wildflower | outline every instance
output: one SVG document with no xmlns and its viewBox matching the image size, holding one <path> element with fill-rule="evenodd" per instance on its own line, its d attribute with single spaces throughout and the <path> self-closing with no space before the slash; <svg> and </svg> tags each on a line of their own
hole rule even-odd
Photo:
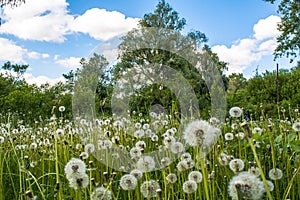
<svg viewBox="0 0 300 200">
<path fill-rule="evenodd" d="M 242 140 L 243 138 L 244 140 L 245 134 L 243 132 L 240 132 L 235 135 L 238 139 Z"/>
<path fill-rule="evenodd" d="M 177 181 L 177 177 L 176 174 L 172 173 L 171 173 L 167 175 L 166 180 L 167 183 L 175 183 Z"/>
<path fill-rule="evenodd" d="M 86 144 L 84 150 L 85 152 L 89 153 L 93 153 L 95 151 L 95 147 L 94 144 L 88 143 L 90 144 Z"/>
<path fill-rule="evenodd" d="M 143 182 L 140 188 L 140 190 L 142 194 L 145 197 L 143 198 L 148 198 L 157 197 L 157 193 L 156 191 L 160 189 L 160 187 L 158 183 L 154 180 L 149 180 L 151 181 L 147 181 Z"/>
<path fill-rule="evenodd" d="M 56 130 L 56 135 L 59 136 L 65 135 L 64 134 L 64 130 L 59 128 Z"/>
<path fill-rule="evenodd" d="M 252 167 L 248 169 L 248 172 L 257 176 L 257 178 L 260 174 L 259 168 L 257 167 L 253 167 L 252 165 Z"/>
<path fill-rule="evenodd" d="M 180 142 L 176 142 L 172 143 L 170 148 L 171 150 L 174 154 L 181 153 L 184 149 L 184 147 L 182 143 Z"/>
<path fill-rule="evenodd" d="M 231 196 L 233 200 L 244 199 L 250 199 L 255 200 L 262 199 L 263 195 L 264 195 L 265 189 L 262 181 L 256 176 L 250 173 L 246 172 L 241 172 L 230 180 L 228 188 L 229 192 L 230 197 Z"/>
<path fill-rule="evenodd" d="M 227 153 L 223 152 L 218 156 L 218 160 L 220 164 L 224 166 L 229 164 L 230 160 L 231 162 L 231 158 Z"/>
<path fill-rule="evenodd" d="M 113 124 L 114 127 L 118 128 L 122 128 L 123 126 L 123 125 L 122 121 L 118 120 L 116 120 Z"/>
<path fill-rule="evenodd" d="M 84 162 L 81 160 L 76 158 L 72 158 L 66 165 L 64 169 L 66 175 L 69 180 L 74 174 L 84 174 L 86 170 L 86 166 Z"/>
<path fill-rule="evenodd" d="M 181 160 L 186 160 L 191 159 L 191 154 L 187 152 L 185 154 L 184 152 L 181 156 Z"/>
<path fill-rule="evenodd" d="M 191 159 L 185 159 L 187 160 L 183 160 L 178 163 L 176 167 L 177 167 L 178 171 L 183 171 L 194 167 L 195 165 L 194 161 Z"/>
<path fill-rule="evenodd" d="M 168 136 L 164 137 L 164 140 L 163 141 L 165 146 L 169 148 L 172 144 L 173 143 L 176 141 L 174 137 L 172 136 Z"/>
<path fill-rule="evenodd" d="M 144 137 L 145 133 L 145 131 L 141 129 L 134 132 L 134 137 L 139 138 L 140 138 Z"/>
<path fill-rule="evenodd" d="M 283 174 L 281 169 L 275 168 L 274 168 L 269 171 L 269 175 L 270 179 L 274 180 L 278 180 L 282 178 Z"/>
<path fill-rule="evenodd" d="M 135 145 L 136 147 L 140 149 L 144 149 L 146 147 L 146 143 L 145 142 L 141 140 L 142 141 L 138 141 Z"/>
<path fill-rule="evenodd" d="M 92 196 L 91 199 L 94 200 L 112 200 L 112 196 L 111 191 L 106 188 L 102 186 L 97 188 L 96 188 L 94 192 L 93 192 L 91 196 Z"/>
<path fill-rule="evenodd" d="M 64 112 L 65 111 L 65 107 L 64 106 L 60 106 L 59 109 L 60 112 Z"/>
<path fill-rule="evenodd" d="M 220 120 L 214 117 L 211 117 L 213 118 L 209 118 L 211 119 L 209 120 L 211 125 L 215 126 L 219 124 L 220 122 Z"/>
<path fill-rule="evenodd" d="M 160 164 L 161 162 L 161 167 L 164 168 L 170 165 L 171 163 L 171 161 L 169 157 L 164 157 L 163 159 L 162 157 Z"/>
<path fill-rule="evenodd" d="M 159 138 L 158 137 L 157 135 L 153 135 L 152 134 L 151 139 L 153 142 L 157 142 Z"/>
<path fill-rule="evenodd" d="M 234 137 L 232 133 L 226 133 L 224 136 L 226 141 L 229 141 L 234 139 Z"/>
<path fill-rule="evenodd" d="M 153 158 L 149 156 L 145 156 L 141 158 L 137 161 L 137 169 L 138 169 L 143 172 L 152 171 L 155 167 L 155 162 Z"/>
<path fill-rule="evenodd" d="M 258 127 L 255 127 L 253 130 L 254 135 L 255 134 L 257 134 L 261 135 L 262 131 L 262 129 Z"/>
<path fill-rule="evenodd" d="M 242 112 L 242 109 L 239 107 L 232 107 L 229 111 L 230 116 L 233 117 L 237 118 L 241 116 Z"/>
<path fill-rule="evenodd" d="M 213 127 L 207 122 L 203 120 L 196 120 L 187 125 L 187 126 L 183 133 L 184 138 L 186 142 L 190 145 L 194 147 L 199 147 L 201 146 L 210 148 L 214 143 L 216 139 L 220 132 L 221 131 L 217 128 Z"/>
<path fill-rule="evenodd" d="M 3 136 L 0 136 L 0 143 L 4 143 L 5 140 Z"/>
<path fill-rule="evenodd" d="M 293 130 L 297 132 L 299 132 L 300 130 L 300 122 L 295 122 L 292 126 Z"/>
<path fill-rule="evenodd" d="M 33 143 L 30 144 L 30 149 L 34 150 L 35 149 L 37 148 L 37 144 L 33 142 Z"/>
<path fill-rule="evenodd" d="M 245 165 L 244 166 L 244 161 L 243 161 L 240 159 L 236 159 L 238 158 L 234 159 L 229 162 L 229 166 L 232 171 L 235 172 L 235 173 L 243 170 Z"/>
<path fill-rule="evenodd" d="M 139 158 L 142 154 L 140 148 L 134 147 L 132 149 L 131 147 L 130 154 L 130 155 L 132 159 L 137 158 Z"/>
<path fill-rule="evenodd" d="M 78 174 L 74 174 L 69 178 L 68 178 L 70 186 L 71 187 L 75 189 L 75 190 L 80 189 L 86 188 L 87 187 L 89 183 L 89 179 L 87 174 L 83 173 L 76 173 Z"/>
<path fill-rule="evenodd" d="M 135 122 L 135 128 L 140 129 L 142 127 L 141 123 L 137 122 L 136 124 Z"/>
<path fill-rule="evenodd" d="M 137 178 L 136 180 L 135 176 L 128 174 L 123 176 L 122 176 L 120 180 L 120 185 L 123 190 L 134 190 L 136 188 L 137 184 Z"/>
<path fill-rule="evenodd" d="M 182 188 L 183 186 L 183 191 L 188 194 L 193 193 L 197 190 L 197 184 L 196 182 L 192 180 L 189 180 L 184 182 Z"/>
<path fill-rule="evenodd" d="M 150 128 L 150 125 L 146 123 L 146 124 L 143 125 L 143 129 L 146 130 Z"/>
<path fill-rule="evenodd" d="M 86 152 L 81 152 L 83 153 L 79 153 L 81 154 L 79 155 L 81 159 L 86 160 L 89 156 L 90 155 Z"/>
<path fill-rule="evenodd" d="M 143 172 L 137 169 L 135 169 L 131 171 L 130 174 L 134 176 L 137 180 L 141 179 L 143 175 Z"/>
<path fill-rule="evenodd" d="M 193 171 L 189 173 L 188 178 L 188 179 L 197 182 L 195 183 L 200 183 L 202 180 L 202 173 L 198 171 Z"/>
</svg>

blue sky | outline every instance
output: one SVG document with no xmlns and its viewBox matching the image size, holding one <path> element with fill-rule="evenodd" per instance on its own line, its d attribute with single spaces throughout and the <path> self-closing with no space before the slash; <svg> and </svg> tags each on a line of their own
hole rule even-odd
<svg viewBox="0 0 300 200">
<path fill-rule="evenodd" d="M 17 8 L 12 9 L 8 7 L 1 11 L 2 21 L 0 28 L 0 64 L 9 61 L 16 63 L 25 63 L 30 65 L 30 70 L 24 75 L 28 82 L 41 84 L 47 81 L 52 83 L 62 79 L 62 74 L 66 73 L 77 66 L 80 58 L 87 57 L 92 50 L 99 45 L 108 41 L 112 38 L 123 34 L 137 26 L 137 21 L 146 13 L 153 12 L 158 1 L 149 0 L 27 0 L 25 4 Z M 198 30 L 206 34 L 209 39 L 208 45 L 218 54 L 221 60 L 229 63 L 228 74 L 235 72 L 243 73 L 247 77 L 254 76 L 257 65 L 260 72 L 275 69 L 272 53 L 276 44 L 276 37 L 279 33 L 275 28 L 280 19 L 277 13 L 277 4 L 273 5 L 260 0 L 232 0 L 228 1 L 220 0 L 166 0 L 178 12 L 180 16 L 186 19 L 187 24 L 183 32 L 187 32 L 191 30 Z M 278 59 L 277 61 L 282 68 L 288 68 L 294 65 L 288 63 L 287 59 Z M 116 50 L 111 47 L 105 52 L 108 57 L 116 58 Z"/>
</svg>

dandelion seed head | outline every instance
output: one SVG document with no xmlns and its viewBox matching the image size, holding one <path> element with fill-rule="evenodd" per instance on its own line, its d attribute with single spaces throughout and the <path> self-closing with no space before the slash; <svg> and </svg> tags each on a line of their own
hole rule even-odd
<svg viewBox="0 0 300 200">
<path fill-rule="evenodd" d="M 293 123 L 292 127 L 294 131 L 299 132 L 300 132 L 300 122 L 296 122 L 294 123 Z"/>
<path fill-rule="evenodd" d="M 137 169 L 133 169 L 130 173 L 132 175 L 138 180 L 142 178 L 143 176 L 143 172 Z"/>
<path fill-rule="evenodd" d="M 195 183 L 200 183 L 202 180 L 202 173 L 198 171 L 193 171 L 189 173 L 188 178 L 188 179 L 197 182 Z"/>
<path fill-rule="evenodd" d="M 229 141 L 234 139 L 234 135 L 231 133 L 226 133 L 224 136 L 225 140 L 228 141 Z"/>
<path fill-rule="evenodd" d="M 196 182 L 192 180 L 189 180 L 184 182 L 182 187 L 184 192 L 188 194 L 194 193 L 197 189 L 197 184 Z"/>
<path fill-rule="evenodd" d="M 212 147 L 220 133 L 219 129 L 212 126 L 207 122 L 203 120 L 196 120 L 188 124 L 183 133 L 183 136 L 187 144 L 194 147 L 199 147 L 208 148 L 208 149 Z"/>
<path fill-rule="evenodd" d="M 236 173 L 241 171 L 243 170 L 245 165 L 243 160 L 236 158 L 237 159 L 232 159 L 229 163 L 229 167 L 232 171 Z"/>
<path fill-rule="evenodd" d="M 278 180 L 282 178 L 283 177 L 283 173 L 281 169 L 277 168 L 274 168 L 269 171 L 269 175 L 270 179 L 274 180 Z"/>
<path fill-rule="evenodd" d="M 166 182 L 169 183 L 173 184 L 174 183 L 177 181 L 177 175 L 173 173 L 171 173 L 167 175 L 166 178 Z"/>
<path fill-rule="evenodd" d="M 181 153 L 184 149 L 184 147 L 182 143 L 180 142 L 175 142 L 171 144 L 170 148 L 173 154 L 174 152 L 174 154 Z"/>
<path fill-rule="evenodd" d="M 72 158 L 66 165 L 64 169 L 66 176 L 68 179 L 74 175 L 75 174 L 84 174 L 86 171 L 86 164 L 81 160 L 77 158 Z"/>
<path fill-rule="evenodd" d="M 147 181 L 143 182 L 140 188 L 140 190 L 142 194 L 145 197 L 143 198 L 148 198 L 157 197 L 157 193 L 156 191 L 160 189 L 160 187 L 158 183 L 154 180 L 149 180 L 151 181 Z"/>
<path fill-rule="evenodd" d="M 68 178 L 70 187 L 76 189 L 74 190 L 86 188 L 88 186 L 89 182 L 89 178 L 87 174 L 83 173 L 75 173 L 77 174 L 73 174 L 72 176 Z"/>
<path fill-rule="evenodd" d="M 265 189 L 263 183 L 258 177 L 253 174 L 246 172 L 241 172 L 230 180 L 228 188 L 229 194 L 230 195 L 232 199 L 237 200 L 240 198 L 244 199 L 248 199 L 257 200 L 262 199 L 263 196 L 265 192 Z"/>
<path fill-rule="evenodd" d="M 136 188 L 137 184 L 137 178 L 136 180 L 135 176 L 128 174 L 127 175 L 123 175 L 120 180 L 120 185 L 123 190 L 134 190 Z"/>
<path fill-rule="evenodd" d="M 96 188 L 94 192 L 93 192 L 91 196 L 92 196 L 92 200 L 112 200 L 112 196 L 111 191 L 106 188 L 102 186 L 97 188 Z"/>
<path fill-rule="evenodd" d="M 241 116 L 242 114 L 242 109 L 239 107 L 232 107 L 229 111 L 230 116 L 233 117 L 237 118 Z"/>
<path fill-rule="evenodd" d="M 155 167 L 155 163 L 154 159 L 150 156 L 144 156 L 140 158 L 139 159 L 137 162 L 137 169 L 143 172 L 145 172 L 152 171 Z"/>
</svg>

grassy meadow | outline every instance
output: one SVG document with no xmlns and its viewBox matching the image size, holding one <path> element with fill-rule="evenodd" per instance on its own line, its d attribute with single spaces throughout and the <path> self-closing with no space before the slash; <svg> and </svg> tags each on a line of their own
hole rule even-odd
<svg viewBox="0 0 300 200">
<path fill-rule="evenodd" d="M 60 107 L 61 115 L 27 124 L 10 116 L 1 116 L 0 147 L 0 199 L 72 199 L 76 200 L 91 199 L 167 199 L 171 200 L 184 199 L 286 199 L 297 200 L 300 195 L 299 157 L 300 143 L 298 132 L 300 129 L 298 109 L 282 110 L 276 119 L 266 118 L 262 109 L 260 120 L 249 119 L 245 122 L 243 115 L 238 107 L 231 108 L 230 115 L 223 124 L 216 119 L 197 120 L 183 127 L 181 132 L 179 120 L 173 117 L 160 115 L 152 113 L 151 118 L 138 116 L 130 121 L 126 119 L 115 119 L 111 118 L 97 119 L 94 123 L 81 119 L 78 126 L 74 122 L 64 119 L 64 107 Z M 121 166 L 119 170 L 105 165 L 105 161 L 97 159 L 94 153 L 98 151 L 103 153 L 113 147 L 129 152 L 132 171 L 126 171 L 128 166 Z M 153 151 L 165 151 L 176 158 L 173 163 L 166 157 L 158 161 L 144 154 Z M 85 131 L 97 133 L 97 139 L 92 144 L 81 137 Z M 202 156 L 201 151 L 206 151 L 206 156 Z"/>
</svg>

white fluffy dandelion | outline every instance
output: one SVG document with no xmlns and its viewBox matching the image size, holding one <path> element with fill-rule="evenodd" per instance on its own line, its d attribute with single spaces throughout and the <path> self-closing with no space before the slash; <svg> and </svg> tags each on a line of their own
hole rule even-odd
<svg viewBox="0 0 300 200">
<path fill-rule="evenodd" d="M 169 183 L 173 184 L 174 183 L 177 181 L 177 175 L 173 173 L 171 173 L 167 175 L 166 178 L 166 182 Z"/>
<path fill-rule="evenodd" d="M 112 196 L 111 191 L 106 188 L 102 186 L 97 188 L 96 188 L 94 192 L 92 193 L 91 198 L 93 200 L 112 200 Z"/>
<path fill-rule="evenodd" d="M 262 199 L 263 196 L 265 192 L 265 189 L 262 181 L 256 176 L 250 173 L 246 172 L 241 172 L 230 180 L 228 188 L 229 192 L 229 194 L 232 198 L 233 200 L 244 199 L 248 199 L 255 200 Z"/>
<path fill-rule="evenodd" d="M 296 122 L 294 123 L 293 123 L 292 127 L 294 131 L 299 132 L 300 132 L 300 122 Z"/>
<path fill-rule="evenodd" d="M 219 129 L 212 126 L 207 122 L 203 120 L 196 120 L 188 124 L 183 133 L 183 136 L 186 142 L 191 146 L 196 147 L 200 147 L 211 148 L 215 142 L 217 138 L 220 133 Z"/>
<path fill-rule="evenodd" d="M 156 191 L 160 189 L 160 187 L 158 183 L 154 180 L 149 180 L 151 181 L 147 181 L 143 182 L 140 188 L 140 190 L 142 194 L 145 197 L 143 198 L 148 198 L 157 197 L 157 193 Z"/>
<path fill-rule="evenodd" d="M 236 173 L 241 171 L 243 170 L 245 165 L 243 160 L 237 158 L 235 159 L 234 159 L 229 162 L 229 166 L 232 171 Z"/>
<path fill-rule="evenodd" d="M 194 193 L 197 189 L 197 184 L 196 182 L 192 180 L 189 180 L 184 182 L 182 187 L 184 192 L 188 194 Z"/>
<path fill-rule="evenodd" d="M 242 113 L 242 109 L 239 107 L 232 107 L 229 111 L 230 116 L 235 117 L 235 118 L 240 117 Z"/>
<path fill-rule="evenodd" d="M 83 173 L 76 173 L 78 174 L 74 174 L 68 179 L 69 181 L 70 188 L 71 187 L 75 189 L 75 190 L 80 189 L 86 188 L 88 186 L 89 182 L 89 178 L 87 174 Z"/>
<path fill-rule="evenodd" d="M 123 190 L 135 190 L 135 189 L 137 185 L 137 178 L 136 180 L 135 176 L 128 174 L 123 176 L 122 176 L 120 180 L 120 185 Z"/>
<path fill-rule="evenodd" d="M 181 153 L 184 149 L 184 147 L 182 143 L 180 142 L 175 142 L 171 144 L 170 148 L 172 153 L 177 154 L 177 153 Z"/>
<path fill-rule="evenodd" d="M 224 137 L 226 141 L 230 141 L 234 139 L 234 135 L 231 133 L 226 133 L 224 136 Z"/>
<path fill-rule="evenodd" d="M 195 183 L 200 183 L 202 180 L 202 173 L 198 171 L 193 171 L 189 173 L 188 178 L 188 179 L 197 182 Z"/>
<path fill-rule="evenodd" d="M 75 174 L 84 174 L 86 171 L 86 164 L 81 160 L 76 158 L 72 158 L 66 165 L 64 169 L 65 173 L 67 178 L 69 179 Z"/>
<path fill-rule="evenodd" d="M 138 180 L 142 178 L 143 176 L 143 172 L 137 169 L 133 169 L 130 173 L 132 175 Z"/>
<path fill-rule="evenodd" d="M 145 172 L 152 171 L 155 167 L 155 163 L 154 159 L 150 156 L 143 156 L 145 157 L 141 157 L 137 162 L 137 169 L 138 169 L 143 172 Z"/>
<path fill-rule="evenodd" d="M 281 169 L 277 168 L 274 168 L 269 171 L 269 175 L 270 179 L 274 180 L 278 180 L 282 178 L 283 174 Z"/>
</svg>

